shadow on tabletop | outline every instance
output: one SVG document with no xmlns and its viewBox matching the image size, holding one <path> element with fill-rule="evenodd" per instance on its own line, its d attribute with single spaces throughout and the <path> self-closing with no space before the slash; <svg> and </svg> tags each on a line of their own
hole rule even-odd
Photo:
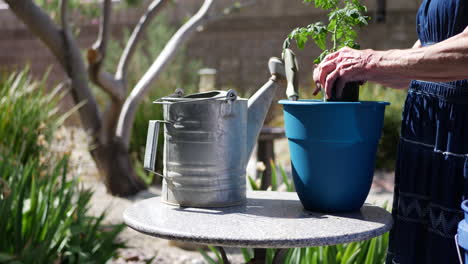
<svg viewBox="0 0 468 264">
<path fill-rule="evenodd" d="M 219 208 L 201 208 L 170 206 L 174 210 L 185 212 L 204 214 L 221 215 L 235 214 L 240 215 L 245 215 L 248 217 L 268 217 L 282 219 L 307 219 L 311 218 L 320 219 L 334 218 L 339 217 L 348 218 L 365 221 L 371 221 L 384 224 L 385 222 L 383 218 L 380 222 L 370 218 L 369 217 L 371 210 L 374 215 L 387 213 L 386 210 L 378 206 L 372 205 L 367 203 L 358 211 L 338 213 L 315 212 L 304 209 L 301 203 L 296 200 L 282 200 L 268 199 L 248 198 L 246 204 L 238 206 Z"/>
</svg>

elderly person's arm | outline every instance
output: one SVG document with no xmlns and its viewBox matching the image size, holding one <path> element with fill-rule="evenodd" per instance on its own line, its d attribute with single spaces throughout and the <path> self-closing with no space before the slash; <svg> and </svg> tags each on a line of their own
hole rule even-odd
<svg viewBox="0 0 468 264">
<path fill-rule="evenodd" d="M 345 83 L 353 81 L 372 81 L 395 88 L 406 88 L 408 83 L 412 80 L 420 80 L 440 82 L 459 80 L 468 78 L 468 28 L 461 33 L 439 43 L 430 46 L 407 49 L 382 51 L 369 50 L 356 50 L 348 48 L 344 48 L 334 53 L 327 56 L 324 60 L 314 71 L 314 80 L 318 87 L 315 91 L 317 94 L 321 86 L 326 92 L 326 98 L 331 97 L 332 87 L 336 86 L 338 96 L 340 96 Z"/>
</svg>

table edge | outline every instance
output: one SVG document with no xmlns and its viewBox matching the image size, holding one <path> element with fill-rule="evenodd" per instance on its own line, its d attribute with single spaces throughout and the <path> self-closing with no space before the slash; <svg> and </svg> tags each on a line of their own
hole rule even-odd
<svg viewBox="0 0 468 264">
<path fill-rule="evenodd" d="M 339 244 L 343 244 L 371 239 L 372 238 L 377 237 L 389 231 L 393 225 L 393 220 L 390 216 L 389 221 L 382 223 L 382 227 L 361 233 L 354 233 L 347 235 L 342 235 L 325 238 L 321 237 L 317 238 L 289 239 L 283 239 L 264 240 L 242 239 L 237 240 L 233 239 L 228 239 L 220 237 L 194 237 L 189 234 L 176 234 L 172 231 L 168 231 L 161 229 L 150 228 L 135 221 L 128 217 L 127 213 L 133 205 L 124 210 L 123 217 L 124 223 L 135 231 L 151 236 L 169 240 L 189 242 L 206 245 L 233 247 L 260 248 L 297 248 L 321 246 L 333 245 L 337 245 L 337 243 L 330 243 L 330 242 L 339 238 L 340 242 Z M 383 208 L 379 207 L 380 209 L 385 210 L 389 215 L 390 213 Z M 138 203 L 144 201 L 144 200 L 137 202 Z M 285 242 L 287 240 L 287 246 Z"/>
</svg>

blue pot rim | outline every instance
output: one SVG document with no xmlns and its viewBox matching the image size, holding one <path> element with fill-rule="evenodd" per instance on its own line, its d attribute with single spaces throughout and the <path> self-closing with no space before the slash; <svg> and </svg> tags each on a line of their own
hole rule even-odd
<svg viewBox="0 0 468 264">
<path fill-rule="evenodd" d="M 315 99 L 301 99 L 297 101 L 295 101 L 283 99 L 283 100 L 278 101 L 279 104 L 288 105 L 364 105 L 375 104 L 390 105 L 390 103 L 389 102 L 381 101 L 368 101 L 348 102 L 325 102 L 321 100 Z"/>
<path fill-rule="evenodd" d="M 468 213 L 468 200 L 464 200 L 461 204 L 461 206 L 462 210 L 466 213 Z"/>
</svg>

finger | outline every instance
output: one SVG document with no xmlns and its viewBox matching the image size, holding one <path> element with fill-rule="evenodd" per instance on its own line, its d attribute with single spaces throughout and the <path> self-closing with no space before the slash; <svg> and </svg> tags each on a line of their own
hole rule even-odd
<svg viewBox="0 0 468 264">
<path fill-rule="evenodd" d="M 318 79 L 319 73 L 319 71 L 318 64 L 315 68 L 314 66 L 313 75 L 313 79 L 315 83 L 319 82 L 319 77 Z"/>
<path fill-rule="evenodd" d="M 330 62 L 323 63 L 319 66 L 318 79 L 318 80 L 321 84 L 325 84 L 326 79 L 329 74 L 336 69 L 337 64 L 333 61 L 328 61 Z"/>
<path fill-rule="evenodd" d="M 335 90 L 336 95 L 338 99 L 342 97 L 344 88 L 346 83 L 345 79 L 339 77 L 335 82 L 334 88 Z"/>
<path fill-rule="evenodd" d="M 336 74 L 336 78 L 334 84 L 335 94 L 337 98 L 338 99 L 342 97 L 343 90 L 345 86 L 346 83 L 353 80 L 352 71 L 353 65 L 352 61 L 347 63 L 343 63 L 338 67 L 337 68 L 335 72 Z"/>
<path fill-rule="evenodd" d="M 327 76 L 324 87 L 326 94 L 327 99 L 328 99 L 332 98 L 333 92 L 332 92 L 334 87 L 335 81 L 338 77 L 338 70 L 335 70 Z"/>
<path fill-rule="evenodd" d="M 316 83 L 316 86 L 313 92 L 314 97 L 315 96 L 321 91 L 321 87 L 320 83 Z"/>
</svg>

